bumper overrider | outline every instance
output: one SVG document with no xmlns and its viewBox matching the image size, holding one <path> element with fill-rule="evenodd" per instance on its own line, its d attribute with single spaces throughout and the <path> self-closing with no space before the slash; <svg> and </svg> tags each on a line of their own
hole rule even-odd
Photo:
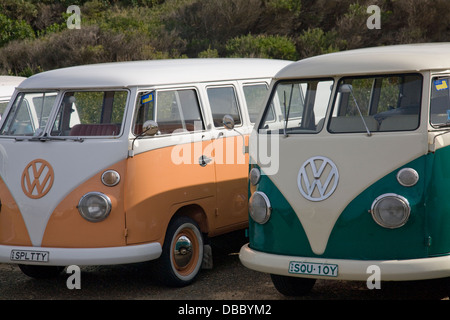
<svg viewBox="0 0 450 320">
<path fill-rule="evenodd" d="M 378 266 L 380 273 L 380 280 L 385 281 L 408 281 L 450 277 L 450 255 L 418 259 L 392 260 L 359 260 L 337 259 L 316 258 L 271 254 L 258 251 L 252 249 L 246 244 L 241 248 L 239 257 L 242 264 L 247 268 L 266 273 L 288 276 L 299 277 L 308 277 L 320 279 L 350 280 L 361 281 L 366 281 L 371 274 L 372 266 Z"/>
<path fill-rule="evenodd" d="M 116 247 L 86 248 L 59 248 L 43 247 L 21 246 L 12 246 L 0 245 L 0 263 L 6 263 L 29 264 L 56 266 L 79 265 L 107 265 L 133 263 L 141 262 L 156 259 L 161 255 L 162 249 L 160 243 L 149 243 L 147 244 L 135 245 Z"/>
</svg>

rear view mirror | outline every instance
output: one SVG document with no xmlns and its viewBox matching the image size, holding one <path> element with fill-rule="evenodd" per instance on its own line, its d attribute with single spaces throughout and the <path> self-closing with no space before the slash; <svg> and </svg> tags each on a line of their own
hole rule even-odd
<svg viewBox="0 0 450 320">
<path fill-rule="evenodd" d="M 341 93 L 350 93 L 354 90 L 352 90 L 352 85 L 348 84 L 343 84 L 341 85 L 340 86 L 338 92 Z"/>
<path fill-rule="evenodd" d="M 225 115 L 223 118 L 223 124 L 225 128 L 229 130 L 233 130 L 235 125 L 233 117 L 230 115 Z"/>
<path fill-rule="evenodd" d="M 144 122 L 143 126 L 142 130 L 143 129 L 142 133 L 147 136 L 154 136 L 159 130 L 159 128 L 157 122 L 153 120 L 148 120 Z"/>
</svg>

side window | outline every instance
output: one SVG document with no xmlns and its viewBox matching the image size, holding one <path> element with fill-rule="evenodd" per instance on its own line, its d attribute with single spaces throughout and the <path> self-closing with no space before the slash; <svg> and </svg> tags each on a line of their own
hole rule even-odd
<svg viewBox="0 0 450 320">
<path fill-rule="evenodd" d="M 369 132 L 396 131 L 403 131 L 414 130 L 418 127 L 421 103 L 422 77 L 416 74 L 407 74 L 405 75 L 391 75 L 371 77 L 343 78 L 338 85 L 338 92 L 335 101 L 331 120 L 328 127 L 330 132 L 335 133 Z"/>
<path fill-rule="evenodd" d="M 267 96 L 268 90 L 268 86 L 265 84 L 248 84 L 243 86 L 243 90 L 248 110 L 251 123 L 255 123 L 256 120 L 260 112 L 264 107 L 264 104 Z M 273 110 L 271 110 L 268 120 L 273 122 L 274 118 Z"/>
<path fill-rule="evenodd" d="M 230 86 L 224 87 L 211 87 L 207 89 L 208 97 L 215 127 L 223 127 L 223 117 L 226 115 L 230 115 L 234 118 L 235 125 L 239 125 L 242 123 L 237 101 L 236 95 L 234 87 Z"/>
<path fill-rule="evenodd" d="M 176 130 L 195 131 L 204 129 L 204 127 L 196 91 L 192 89 L 185 89 L 181 90 L 165 90 L 140 93 L 137 102 L 138 106 L 137 110 L 137 114 L 134 132 L 136 135 L 142 133 L 142 125 L 148 120 L 154 120 L 158 124 L 159 134 L 171 134 Z"/>
</svg>

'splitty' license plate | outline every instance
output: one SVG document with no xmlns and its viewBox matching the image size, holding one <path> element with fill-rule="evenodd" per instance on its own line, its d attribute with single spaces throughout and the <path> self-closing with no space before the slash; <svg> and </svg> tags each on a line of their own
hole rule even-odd
<svg viewBox="0 0 450 320">
<path fill-rule="evenodd" d="M 324 276 L 337 277 L 338 273 L 338 264 L 329 264 L 313 263 L 301 262 L 291 261 L 289 264 L 289 273 L 298 274 L 313 275 Z"/>
<path fill-rule="evenodd" d="M 48 262 L 49 260 L 49 252 L 43 251 L 21 250 L 12 250 L 11 253 L 10 259 L 13 261 L 21 261 L 40 262 Z"/>
</svg>

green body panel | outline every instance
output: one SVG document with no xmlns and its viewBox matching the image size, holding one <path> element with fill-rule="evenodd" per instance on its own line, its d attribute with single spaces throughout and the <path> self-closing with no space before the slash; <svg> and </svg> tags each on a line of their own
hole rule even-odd
<svg viewBox="0 0 450 320">
<path fill-rule="evenodd" d="M 351 200 L 338 219 L 331 233 L 324 254 L 319 256 L 312 252 L 304 230 L 296 214 L 290 205 L 268 176 L 263 175 L 257 189 L 265 193 L 269 197 L 272 207 L 271 219 L 264 225 L 257 224 L 250 218 L 249 230 L 250 242 L 250 247 L 256 250 L 275 254 L 310 257 L 368 260 L 411 259 L 450 254 L 450 148 L 447 147 L 421 157 L 388 174 L 359 194 L 355 199 Z M 371 206 L 376 197 L 386 193 L 395 193 L 407 198 L 411 207 L 411 216 L 405 225 L 396 229 L 387 229 L 376 224 L 370 213 Z M 419 175 L 419 181 L 414 187 L 405 187 L 399 184 L 396 177 L 398 171 L 405 167 L 415 168 Z"/>
</svg>

